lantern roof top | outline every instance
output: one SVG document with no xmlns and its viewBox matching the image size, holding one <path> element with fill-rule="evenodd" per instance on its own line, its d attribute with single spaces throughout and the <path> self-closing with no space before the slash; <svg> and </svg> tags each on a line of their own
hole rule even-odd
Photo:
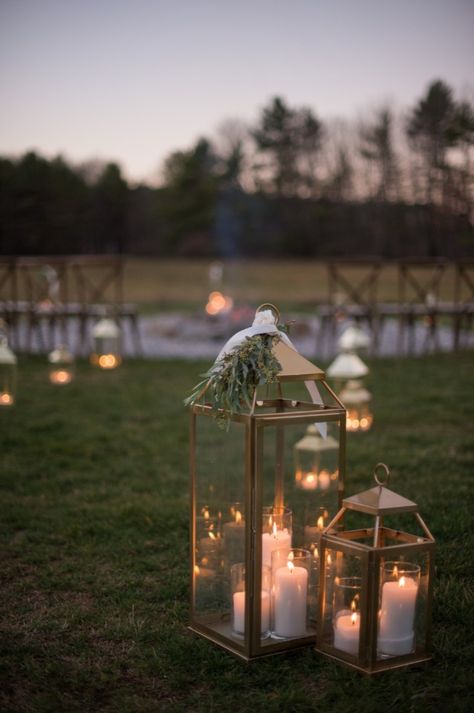
<svg viewBox="0 0 474 713">
<path fill-rule="evenodd" d="M 278 377 L 278 381 L 294 381 L 317 380 L 324 380 L 325 376 L 325 372 L 312 363 L 283 341 L 277 341 L 274 345 L 272 350 L 281 367 Z"/>
<path fill-rule="evenodd" d="M 418 505 L 412 501 L 385 487 L 385 483 L 378 478 L 377 473 L 378 468 L 384 468 L 387 478 L 386 482 L 388 482 L 389 476 L 389 471 L 386 465 L 382 463 L 378 463 L 375 468 L 374 473 L 374 477 L 377 483 L 375 487 L 344 499 L 343 502 L 343 507 L 349 509 L 374 515 L 393 514 L 407 512 L 414 512 L 418 511 Z"/>
<path fill-rule="evenodd" d="M 349 351 L 361 349 L 367 349 L 370 345 L 370 338 L 362 328 L 358 324 L 351 323 L 342 333 L 338 340 L 338 345 L 341 350 L 345 351 Z"/>
<path fill-rule="evenodd" d="M 329 435 L 325 438 L 323 438 L 317 428 L 314 424 L 310 424 L 307 429 L 305 434 L 294 446 L 296 450 L 318 451 L 329 450 L 334 450 L 338 448 L 338 442 L 336 439 Z"/>
<path fill-rule="evenodd" d="M 369 371 L 368 367 L 360 358 L 357 354 L 350 352 L 343 352 L 336 357 L 327 370 L 328 376 L 333 378 L 348 379 L 356 379 L 367 375 Z"/>
</svg>

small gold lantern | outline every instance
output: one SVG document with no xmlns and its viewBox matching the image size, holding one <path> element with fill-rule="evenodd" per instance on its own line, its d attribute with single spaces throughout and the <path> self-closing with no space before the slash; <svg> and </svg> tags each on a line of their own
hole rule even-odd
<svg viewBox="0 0 474 713">
<path fill-rule="evenodd" d="M 115 321 L 109 317 L 104 317 L 95 324 L 92 331 L 93 343 L 93 351 L 90 359 L 92 364 L 96 365 L 105 370 L 110 370 L 115 368 L 121 364 L 121 330 Z"/>
<path fill-rule="evenodd" d="M 65 385 L 70 383 L 74 377 L 74 357 L 66 345 L 60 345 L 48 355 L 48 360 L 50 365 L 49 372 L 49 378 L 51 383 L 57 385 Z"/>
<path fill-rule="evenodd" d="M 310 424 L 307 428 L 304 436 L 294 445 L 295 473 L 295 483 L 297 487 L 307 491 L 317 491 L 322 496 L 329 492 L 331 487 L 331 481 L 336 481 L 338 476 L 337 465 L 338 443 L 336 439 L 329 435 L 324 438 L 314 424 Z"/>
<path fill-rule="evenodd" d="M 430 656 L 432 589 L 435 540 L 418 512 L 417 504 L 388 489 L 389 472 L 386 464 L 378 463 L 373 474 L 377 484 L 373 489 L 344 499 L 342 508 L 323 533 L 320 540 L 320 589 L 319 594 L 317 651 L 366 673 L 370 674 L 428 660 Z M 416 518 L 418 533 L 414 534 L 401 528 L 408 514 Z M 359 521 L 368 515 L 376 520 L 369 528 Z M 356 529 L 347 529 L 350 518 L 359 519 Z M 381 469 L 385 470 L 386 480 L 381 480 L 377 473 Z M 345 531 L 336 529 L 344 517 Z"/>
<path fill-rule="evenodd" d="M 360 380 L 369 373 L 368 367 L 355 352 L 346 351 L 339 354 L 328 368 L 328 375 L 334 380 L 339 397 L 347 410 L 347 431 L 352 432 L 366 431 L 371 428 L 373 421 L 373 414 L 370 408 L 371 395 Z"/>
<path fill-rule="evenodd" d="M 264 384 L 254 389 L 250 404 L 244 412 L 228 414 L 228 430 L 217 427 L 211 404 L 204 401 L 205 386 L 200 397 L 191 408 L 190 425 L 191 524 L 190 531 L 191 630 L 246 660 L 314 643 L 316 638 L 314 595 L 318 572 L 313 562 L 313 554 L 305 544 L 305 518 L 309 493 L 296 485 L 294 474 L 294 449 L 302 434 L 312 424 L 330 443 L 336 462 L 325 494 L 332 517 L 341 505 L 344 483 L 346 415 L 345 409 L 325 381 L 324 372 L 299 354 L 285 336 L 273 342 L 272 350 L 281 367 L 275 384 Z M 204 571 L 201 564 L 210 545 L 200 532 L 203 508 L 208 501 L 210 491 L 213 497 L 213 507 L 222 515 L 222 538 L 217 559 L 208 557 Z M 273 305 L 261 305 L 275 315 L 267 333 L 280 334 L 276 327 L 278 312 Z M 264 324 L 256 334 L 264 334 L 266 328 Z M 239 503 L 238 508 L 229 508 L 229 503 Z"/>
<path fill-rule="evenodd" d="M 9 346 L 4 324 L 0 324 L 0 407 L 6 407 L 11 406 L 15 403 L 16 380 L 16 372 L 17 358 Z"/>
<path fill-rule="evenodd" d="M 352 432 L 367 431 L 371 428 L 373 421 L 373 414 L 370 407 L 370 402 L 372 398 L 371 394 L 363 385 L 361 381 L 351 379 L 346 384 L 343 390 L 339 393 L 339 397 L 344 404 L 347 410 L 347 431 Z"/>
</svg>

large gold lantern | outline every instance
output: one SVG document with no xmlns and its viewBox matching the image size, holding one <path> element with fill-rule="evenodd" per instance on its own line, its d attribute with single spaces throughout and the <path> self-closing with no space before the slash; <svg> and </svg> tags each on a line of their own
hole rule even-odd
<svg viewBox="0 0 474 713">
<path fill-rule="evenodd" d="M 57 385 L 65 385 L 70 383 L 74 377 L 74 357 L 66 345 L 60 345 L 48 355 L 48 360 L 50 365 L 49 372 L 49 378 L 51 383 Z"/>
<path fill-rule="evenodd" d="M 93 345 L 93 351 L 90 359 L 92 364 L 100 367 L 105 370 L 113 369 L 120 365 L 122 360 L 121 355 L 121 330 L 115 321 L 109 317 L 104 317 L 95 324 L 92 331 Z"/>
<path fill-rule="evenodd" d="M 280 332 L 269 317 L 276 309 L 256 313 L 269 321 L 252 327 L 254 333 L 272 336 L 271 350 L 279 365 L 275 383 L 256 386 L 248 403 L 239 413 L 219 411 L 227 421 L 227 428 L 218 428 L 209 391 L 193 402 L 190 417 L 191 527 L 191 630 L 246 660 L 313 643 L 316 636 L 314 596 L 318 573 L 313 553 L 307 543 L 305 529 L 308 506 L 312 508 L 315 524 L 321 501 L 332 518 L 340 506 L 343 493 L 345 457 L 345 409 L 326 383 L 324 373 L 296 351 L 287 338 L 278 336 Z M 294 453 L 301 434 L 311 427 L 312 436 L 315 428 L 321 439 L 329 441 L 335 459 L 330 477 L 324 488 L 305 490 L 295 482 Z M 217 515 L 214 530 L 206 522 Z M 220 368 L 218 359 L 213 369 Z"/>
<path fill-rule="evenodd" d="M 385 464 L 378 463 L 374 474 L 377 485 L 372 489 L 344 499 L 342 508 L 320 537 L 320 589 L 319 596 L 317 650 L 339 661 L 369 674 L 424 661 L 430 658 L 432 586 L 433 575 L 434 539 L 418 512 L 417 504 L 386 488 L 390 472 Z M 406 529 L 406 520 L 416 520 L 416 531 Z M 387 479 L 383 482 L 376 473 L 384 468 Z M 344 520 L 345 530 L 339 530 L 337 525 Z M 373 523 L 366 526 L 367 515 Z M 354 530 L 349 521 L 356 520 Z"/>
<path fill-rule="evenodd" d="M 0 323 L 0 407 L 6 407 L 11 406 L 15 403 L 16 380 L 16 372 L 17 358 L 9 346 L 5 328 Z"/>
</svg>

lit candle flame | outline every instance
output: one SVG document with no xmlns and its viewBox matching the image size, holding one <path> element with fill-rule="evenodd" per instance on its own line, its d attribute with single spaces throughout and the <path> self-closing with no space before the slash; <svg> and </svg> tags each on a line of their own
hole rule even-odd
<svg viewBox="0 0 474 713">
<path fill-rule="evenodd" d="M 353 612 L 351 616 L 351 624 L 354 625 L 357 623 L 357 618 L 358 616 L 356 612 Z"/>
<path fill-rule="evenodd" d="M 398 582 L 399 586 L 400 587 L 405 587 L 406 585 L 406 579 L 403 575 L 402 578 L 401 576 Z"/>
<path fill-rule="evenodd" d="M 211 531 L 209 531 L 209 537 L 213 540 L 217 539 L 216 538 L 215 534 Z"/>
<path fill-rule="evenodd" d="M 398 569 L 396 564 L 393 569 L 392 574 L 393 577 L 398 579 Z"/>
<path fill-rule="evenodd" d="M 318 529 L 323 530 L 324 528 L 324 519 L 322 515 L 318 517 L 317 524 Z"/>
<path fill-rule="evenodd" d="M 290 560 L 288 560 L 287 565 L 288 568 L 291 573 L 293 573 L 294 567 L 294 565 L 292 561 Z"/>
<path fill-rule="evenodd" d="M 316 477 L 313 473 L 309 473 L 306 479 L 308 483 L 312 483 L 315 481 Z"/>
<path fill-rule="evenodd" d="M 11 394 L 6 392 L 0 394 L 0 405 L 12 405 L 13 403 L 13 398 Z"/>
<path fill-rule="evenodd" d="M 272 533 L 275 538 L 277 535 L 277 528 L 276 523 L 273 523 L 272 529 Z"/>
<path fill-rule="evenodd" d="M 235 521 L 236 523 L 240 523 L 242 519 L 242 515 L 240 511 L 238 509 L 235 513 Z"/>
<path fill-rule="evenodd" d="M 329 567 L 332 563 L 332 559 L 330 553 L 327 554 L 326 562 L 327 560 L 327 564 Z"/>
<path fill-rule="evenodd" d="M 356 603 L 354 598 L 351 603 L 351 609 L 354 613 L 356 610 Z"/>
<path fill-rule="evenodd" d="M 289 561 L 293 561 L 294 557 L 294 554 L 291 550 L 288 555 L 288 559 Z"/>
<path fill-rule="evenodd" d="M 194 568 L 194 573 L 197 577 L 199 575 L 200 571 L 200 569 L 198 565 L 195 565 Z"/>
<path fill-rule="evenodd" d="M 99 357 L 98 362 L 100 367 L 104 369 L 110 369 L 115 368 L 118 364 L 118 360 L 115 355 L 111 354 L 104 354 Z"/>
</svg>

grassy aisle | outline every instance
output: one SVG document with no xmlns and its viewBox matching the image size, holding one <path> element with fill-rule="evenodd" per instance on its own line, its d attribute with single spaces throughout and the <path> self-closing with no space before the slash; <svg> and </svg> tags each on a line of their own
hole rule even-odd
<svg viewBox="0 0 474 713">
<path fill-rule="evenodd" d="M 473 496 L 473 356 L 468 354 L 399 361 L 386 360 L 374 362 L 371 387 L 375 395 L 376 425 L 371 433 L 348 438 L 348 493 L 370 486 L 373 463 L 382 459 L 393 468 L 393 487 L 416 501 L 438 541 L 434 620 L 435 660 L 430 666 L 367 679 L 315 656 L 309 649 L 247 665 L 187 633 L 188 601 L 187 563 L 188 533 L 187 419 L 181 400 L 205 366 L 201 363 L 128 361 L 115 373 L 96 373 L 86 364 L 80 365 L 75 383 L 57 390 L 47 384 L 43 360 L 21 360 L 17 408 L 0 412 L 1 550 L 1 618 L 0 710 L 13 712 L 116 713 L 166 712 L 303 713 L 314 711 L 378 713 L 382 711 L 467 711 L 469 686 L 473 671 L 473 646 L 468 630 L 474 623 L 473 568 L 474 536 L 469 527 Z"/>
</svg>

